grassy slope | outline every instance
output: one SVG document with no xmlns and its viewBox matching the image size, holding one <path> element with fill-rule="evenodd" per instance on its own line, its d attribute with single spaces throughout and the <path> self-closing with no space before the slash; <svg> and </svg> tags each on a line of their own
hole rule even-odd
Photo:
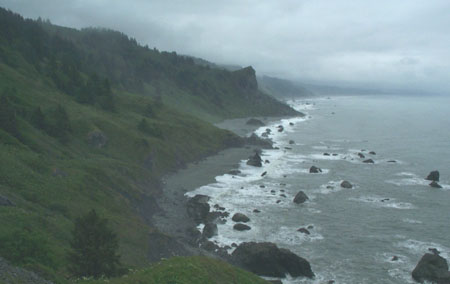
<svg viewBox="0 0 450 284">
<path fill-rule="evenodd" d="M 155 138 L 144 134 L 137 129 L 145 105 L 153 102 L 149 97 L 128 93 L 118 93 L 116 97 L 118 109 L 113 113 L 100 110 L 92 106 L 78 104 L 70 97 L 59 92 L 47 84 L 24 63 L 22 70 L 16 70 L 0 63 L 0 87 L 14 86 L 17 90 L 16 100 L 26 102 L 20 106 L 28 110 L 40 105 L 44 112 L 58 104 L 64 105 L 69 115 L 73 129 L 69 143 L 63 144 L 41 131 L 34 128 L 24 118 L 19 118 L 19 129 L 23 136 L 20 141 L 0 129 L 0 151 L 1 155 L 0 172 L 0 193 L 8 197 L 16 203 L 17 207 L 0 207 L 0 237 L 7 236 L 12 232 L 22 230 L 41 236 L 46 240 L 53 262 L 48 265 L 30 262 L 29 266 L 34 269 L 46 271 L 51 274 L 53 269 L 64 274 L 66 251 L 71 234 L 72 220 L 92 208 L 96 208 L 102 216 L 109 218 L 112 226 L 119 234 L 124 264 L 135 266 L 146 263 L 147 232 L 149 228 L 137 213 L 136 207 L 140 200 L 158 193 L 158 177 L 177 167 L 180 162 L 187 162 L 212 153 L 224 147 L 224 141 L 230 134 L 190 116 L 179 113 L 167 107 L 157 110 L 157 119 L 148 119 L 149 123 L 156 123 L 163 130 L 164 139 Z M 94 148 L 86 142 L 88 133 L 93 130 L 101 130 L 108 138 L 108 145 L 101 149 Z M 66 177 L 52 176 L 53 169 L 58 169 L 66 173 Z M 148 155 L 152 157 L 152 168 L 145 167 L 144 162 Z"/>
<path fill-rule="evenodd" d="M 13 16 L 16 27 L 11 26 L 10 39 L 0 37 L 0 95 L 5 94 L 11 102 L 17 118 L 19 139 L 0 128 L 0 195 L 5 196 L 15 203 L 15 207 L 0 206 L 0 254 L 7 259 L 19 254 L 17 263 L 57 282 L 65 282 L 68 276 L 66 259 L 74 219 L 94 207 L 102 217 L 108 218 L 112 227 L 119 235 L 122 262 L 128 267 L 141 267 L 147 264 L 148 232 L 152 229 L 142 217 L 152 212 L 152 198 L 160 192 L 158 181 L 162 176 L 184 164 L 215 152 L 225 147 L 234 136 L 230 133 L 216 128 L 200 119 L 211 121 L 241 116 L 295 114 L 292 110 L 257 91 L 253 69 L 246 69 L 233 72 L 209 69 L 181 59 L 174 54 L 162 53 L 139 46 L 125 36 L 114 33 L 106 47 L 95 46 L 102 42 L 102 36 L 111 36 L 111 31 L 93 30 L 94 38 L 89 46 L 77 41 L 90 33 L 55 27 L 53 29 L 74 41 L 73 54 L 64 47 L 44 47 L 49 39 L 34 22 L 28 21 L 26 30 L 32 28 L 37 32 L 22 33 L 20 27 L 25 25 L 20 16 Z M 85 81 L 92 71 L 110 79 L 114 92 L 116 111 L 105 111 L 97 106 L 77 103 L 74 97 L 64 93 L 46 73 L 50 63 L 49 57 L 55 54 L 58 65 L 74 54 L 84 60 L 65 66 L 76 70 Z M 62 105 L 68 113 L 72 130 L 66 143 L 62 143 L 30 124 L 30 116 L 38 106 L 47 118 L 58 105 Z M 148 123 L 162 132 L 162 138 L 140 132 L 137 126 L 144 117 L 145 107 L 151 104 L 156 116 L 147 119 Z M 109 139 L 105 147 L 97 148 L 88 144 L 88 135 L 93 131 L 100 131 Z M 27 37 L 31 34 L 42 44 L 41 53 L 36 53 L 37 47 Z M 123 43 L 125 49 L 118 51 L 103 49 L 109 46 L 113 49 Z M 10 22 L 1 22 L 3 31 L 8 31 Z M 181 79 L 173 74 L 188 74 L 189 80 Z M 177 261 L 189 265 L 192 259 L 179 259 Z M 155 99 L 160 95 L 165 103 L 161 106 Z M 150 62 L 145 66 L 135 66 L 146 59 Z M 159 77 L 145 78 L 146 71 Z M 0 22 L 9 12 L 1 11 Z M 211 262 L 211 269 L 222 267 Z"/>
<path fill-rule="evenodd" d="M 209 284 L 213 283 L 218 284 L 263 284 L 268 282 L 249 272 L 234 267 L 224 262 L 204 257 L 175 257 L 168 260 L 164 260 L 151 266 L 147 269 L 135 271 L 124 277 L 113 279 L 109 279 L 108 283 L 114 284 L 129 283 L 167 284 L 171 283 L 184 284 L 196 283 L 197 284 Z M 95 281 L 81 281 L 78 283 L 89 284 L 96 284 L 105 283 L 104 279 Z"/>
</svg>

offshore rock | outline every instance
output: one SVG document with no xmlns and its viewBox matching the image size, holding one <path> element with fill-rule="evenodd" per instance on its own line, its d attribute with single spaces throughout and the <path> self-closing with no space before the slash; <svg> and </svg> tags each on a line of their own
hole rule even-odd
<svg viewBox="0 0 450 284">
<path fill-rule="evenodd" d="M 251 156 L 247 162 L 247 165 L 258 167 L 262 167 L 262 160 L 259 154 L 257 153 L 254 154 L 256 155 Z"/>
<path fill-rule="evenodd" d="M 250 219 L 245 215 L 241 213 L 235 213 L 232 218 L 233 221 L 236 222 L 241 222 L 245 223 L 250 221 Z"/>
<path fill-rule="evenodd" d="M 449 269 L 447 261 L 442 257 L 437 254 L 432 254 L 426 253 L 420 260 L 419 262 L 412 272 L 413 279 L 421 283 L 425 281 L 429 281 L 433 283 L 444 284 L 450 283 L 450 272 L 447 270 Z"/>
<path fill-rule="evenodd" d="M 431 171 L 427 177 L 426 176 L 426 180 L 434 181 L 438 182 L 440 177 L 439 171 L 435 170 L 436 171 Z"/>
<path fill-rule="evenodd" d="M 302 191 L 299 191 L 294 198 L 293 202 L 297 204 L 300 204 L 305 202 L 309 199 L 307 195 Z"/>
<path fill-rule="evenodd" d="M 313 166 L 309 169 L 309 173 L 321 173 L 322 171 L 321 169 L 315 166 Z"/>
</svg>

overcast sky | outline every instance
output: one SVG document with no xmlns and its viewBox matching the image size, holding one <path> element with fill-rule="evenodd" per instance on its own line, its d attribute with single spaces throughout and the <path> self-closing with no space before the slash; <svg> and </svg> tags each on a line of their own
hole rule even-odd
<svg viewBox="0 0 450 284">
<path fill-rule="evenodd" d="M 141 0 L 0 0 L 0 5 L 30 18 L 48 18 L 55 24 L 79 28 L 91 26 L 106 27 L 121 31 L 135 38 L 141 43 L 160 49 L 200 57 L 218 63 L 237 64 L 243 66 L 252 65 L 258 73 L 293 79 L 356 83 L 361 85 L 418 88 L 431 88 L 435 90 L 450 90 L 450 0 L 444 0 L 353 0 Z"/>
</svg>

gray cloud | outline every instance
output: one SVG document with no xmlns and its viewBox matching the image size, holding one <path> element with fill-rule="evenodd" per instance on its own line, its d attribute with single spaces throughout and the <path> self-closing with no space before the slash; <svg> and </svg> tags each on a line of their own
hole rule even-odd
<svg viewBox="0 0 450 284">
<path fill-rule="evenodd" d="M 435 90 L 447 90 L 450 86 L 450 19 L 450 0 L 397 0 L 360 1 L 292 0 L 233 0 L 223 1 L 193 0 L 189 1 L 177 0 L 168 1 L 154 0 L 0 0 L 0 5 L 32 18 L 40 16 L 60 25 L 75 27 L 100 26 L 119 30 L 152 47 L 201 57 L 215 62 L 244 65 L 253 65 L 259 73 L 295 79 L 327 81 L 343 81 L 358 84 L 384 85 L 392 87 L 431 88 Z"/>
</svg>

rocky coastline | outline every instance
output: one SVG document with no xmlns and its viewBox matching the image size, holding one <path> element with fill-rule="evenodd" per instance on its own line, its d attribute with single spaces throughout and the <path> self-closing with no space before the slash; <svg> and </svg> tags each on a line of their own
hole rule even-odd
<svg viewBox="0 0 450 284">
<path fill-rule="evenodd" d="M 195 163 L 188 165 L 176 173 L 166 177 L 163 181 L 163 194 L 156 201 L 161 210 L 152 216 L 152 222 L 159 229 L 151 234 L 151 252 L 154 248 L 150 259 L 156 261 L 161 258 L 167 258 L 172 256 L 203 255 L 222 259 L 262 276 L 285 277 L 286 273 L 296 276 L 314 277 L 314 275 L 307 260 L 287 250 L 279 248 L 274 243 L 244 243 L 236 247 L 234 253 L 228 254 L 229 247 L 220 247 L 207 239 L 217 234 L 217 222 L 224 222 L 227 217 L 234 219 L 236 230 L 251 230 L 250 226 L 245 224 L 248 220 L 248 216 L 236 214 L 230 217 L 226 209 L 217 204 L 210 206 L 208 202 L 209 197 L 205 195 L 198 195 L 192 198 L 187 198 L 184 194 L 203 185 L 214 182 L 216 176 L 229 172 L 239 174 L 237 169 L 240 161 L 249 158 L 255 163 L 264 161 L 257 160 L 261 149 L 273 147 L 269 140 L 259 138 L 255 135 L 243 139 L 245 143 L 240 147 L 229 148 Z M 223 122 L 217 126 L 233 131 L 242 137 L 255 130 L 262 125 L 267 124 L 272 120 L 267 119 L 237 119 Z M 260 268 L 261 261 L 267 264 L 262 272 Z M 202 232 L 197 229 L 198 224 L 204 224 Z"/>
</svg>

